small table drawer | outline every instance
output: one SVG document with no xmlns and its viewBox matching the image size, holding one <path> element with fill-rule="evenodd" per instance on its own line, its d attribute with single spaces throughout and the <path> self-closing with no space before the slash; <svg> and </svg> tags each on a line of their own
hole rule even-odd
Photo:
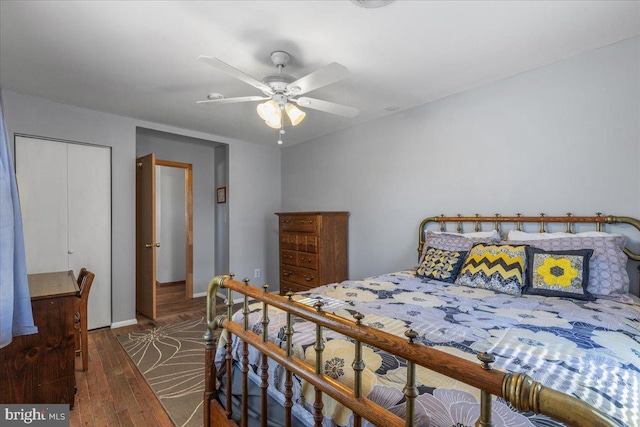
<svg viewBox="0 0 640 427">
<path fill-rule="evenodd" d="M 280 272 L 281 281 L 287 281 L 303 285 L 309 287 L 313 287 L 318 286 L 318 273 L 317 271 L 304 268 L 289 266 L 282 266 Z"/>
<path fill-rule="evenodd" d="M 318 227 L 318 217 L 314 215 L 282 215 L 279 219 L 279 223 L 281 231 L 297 231 L 317 233 Z"/>
</svg>

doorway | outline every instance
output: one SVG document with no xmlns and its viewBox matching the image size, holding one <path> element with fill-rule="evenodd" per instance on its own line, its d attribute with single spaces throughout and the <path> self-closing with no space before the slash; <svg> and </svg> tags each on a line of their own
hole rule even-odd
<svg viewBox="0 0 640 427">
<path fill-rule="evenodd" d="M 184 284 L 184 298 L 193 298 L 193 181 L 191 164 L 157 159 L 152 153 L 137 159 L 136 194 L 136 310 L 154 320 L 157 316 L 157 286 Z"/>
</svg>

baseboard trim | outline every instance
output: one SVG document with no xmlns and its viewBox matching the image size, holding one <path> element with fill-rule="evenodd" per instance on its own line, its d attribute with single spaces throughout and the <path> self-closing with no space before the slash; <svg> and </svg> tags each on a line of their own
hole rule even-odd
<svg viewBox="0 0 640 427">
<path fill-rule="evenodd" d="M 129 320 L 121 321 L 112 323 L 110 327 L 111 329 L 115 329 L 123 327 L 128 326 L 134 325 L 138 323 L 137 319 L 131 319 Z"/>
<path fill-rule="evenodd" d="M 200 293 L 194 293 L 192 297 L 193 298 L 205 297 L 207 296 L 207 292 L 202 292 Z"/>
</svg>

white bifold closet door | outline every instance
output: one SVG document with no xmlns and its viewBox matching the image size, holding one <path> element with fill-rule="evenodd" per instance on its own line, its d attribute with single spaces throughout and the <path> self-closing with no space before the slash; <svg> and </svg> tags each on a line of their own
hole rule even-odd
<svg viewBox="0 0 640 427">
<path fill-rule="evenodd" d="M 48 140 L 29 137 L 15 136 L 15 165 L 23 220 L 27 268 L 28 274 L 57 271 L 73 270 L 76 276 L 83 266 L 96 274 L 90 293 L 88 311 L 88 329 L 111 326 L 111 148 Z"/>
</svg>

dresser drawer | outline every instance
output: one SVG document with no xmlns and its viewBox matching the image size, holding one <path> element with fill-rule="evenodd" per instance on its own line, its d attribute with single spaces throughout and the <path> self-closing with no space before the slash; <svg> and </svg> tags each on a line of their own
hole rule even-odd
<svg viewBox="0 0 640 427">
<path fill-rule="evenodd" d="M 314 253 L 308 252 L 302 252 L 287 250 L 283 250 L 281 256 L 281 264 L 283 265 L 304 267 L 305 268 L 317 270 L 318 268 L 318 255 Z"/>
<path fill-rule="evenodd" d="M 285 296 L 287 292 L 291 291 L 295 293 L 298 292 L 305 292 L 310 290 L 311 288 L 304 285 L 294 283 L 285 281 L 281 281 L 280 288 L 280 294 Z"/>
<path fill-rule="evenodd" d="M 303 252 L 316 253 L 318 252 L 318 237 L 314 235 L 310 235 L 298 234 L 296 237 L 296 249 Z"/>
<path fill-rule="evenodd" d="M 297 251 L 283 250 L 281 256 L 281 264 L 283 265 L 287 265 L 296 266 L 298 261 L 298 255 Z"/>
<path fill-rule="evenodd" d="M 296 265 L 302 267 L 310 269 L 317 270 L 318 268 L 318 255 L 314 253 L 304 252 L 296 252 L 297 257 L 296 261 Z"/>
<path fill-rule="evenodd" d="M 318 286 L 318 272 L 314 270 L 303 268 L 291 266 L 281 266 L 280 275 L 281 281 L 287 281 L 295 283 L 310 287 Z"/>
<path fill-rule="evenodd" d="M 289 250 L 296 251 L 297 249 L 297 238 L 296 234 L 288 233 L 281 233 L 280 238 L 280 244 L 281 250 Z"/>
<path fill-rule="evenodd" d="M 304 232 L 317 233 L 318 227 L 318 217 L 314 215 L 283 215 L 279 217 L 279 223 L 281 231 L 300 231 Z"/>
</svg>

